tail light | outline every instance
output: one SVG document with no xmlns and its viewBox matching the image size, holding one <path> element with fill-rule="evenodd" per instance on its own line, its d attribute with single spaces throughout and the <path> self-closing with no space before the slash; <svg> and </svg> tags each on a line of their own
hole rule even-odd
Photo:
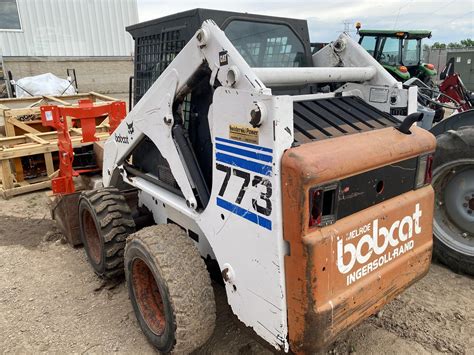
<svg viewBox="0 0 474 355">
<path fill-rule="evenodd" d="M 336 198 L 337 184 L 329 184 L 331 185 L 320 186 L 310 189 L 309 194 L 309 227 L 325 226 L 334 223 L 336 220 Z"/>
<path fill-rule="evenodd" d="M 400 72 L 405 73 L 409 72 L 408 71 L 407 67 L 405 66 L 399 66 L 398 68 Z"/>
<path fill-rule="evenodd" d="M 415 188 L 419 188 L 426 185 L 431 183 L 432 177 L 432 172 L 433 154 L 426 154 L 428 155 L 423 155 L 418 158 L 417 173 L 416 172 Z"/>
<path fill-rule="evenodd" d="M 434 70 L 435 68 L 433 64 L 427 63 L 428 64 L 424 64 L 425 67 L 430 70 Z"/>
</svg>

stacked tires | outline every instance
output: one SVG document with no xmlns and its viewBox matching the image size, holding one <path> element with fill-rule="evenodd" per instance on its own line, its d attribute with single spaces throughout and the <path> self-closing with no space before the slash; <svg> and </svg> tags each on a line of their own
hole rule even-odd
<svg viewBox="0 0 474 355">
<path fill-rule="evenodd" d="M 122 193 L 114 188 L 104 188 L 83 193 L 79 203 L 79 216 L 81 236 L 88 259 L 95 272 L 100 276 L 106 278 L 115 278 L 125 274 L 129 294 L 139 325 L 149 341 L 162 353 L 189 353 L 203 345 L 209 338 L 214 330 L 216 314 L 214 295 L 209 275 L 205 264 L 193 242 L 181 228 L 175 225 L 157 225 L 144 228 L 136 232 L 131 211 Z"/>
</svg>

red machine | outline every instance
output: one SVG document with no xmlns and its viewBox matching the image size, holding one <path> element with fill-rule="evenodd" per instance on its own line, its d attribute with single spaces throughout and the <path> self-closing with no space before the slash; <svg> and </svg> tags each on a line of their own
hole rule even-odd
<svg viewBox="0 0 474 355">
<path fill-rule="evenodd" d="M 443 80 L 439 87 L 440 92 L 448 96 L 440 95 L 439 100 L 440 102 L 445 103 L 453 101 L 457 102 L 459 106 L 458 111 L 463 112 L 474 108 L 474 104 L 472 94 L 467 90 L 458 74 L 454 70 L 454 57 L 448 62 L 446 66 L 440 75 L 440 78 Z M 448 99 L 452 98 L 453 100 Z"/>
<path fill-rule="evenodd" d="M 43 126 L 52 126 L 57 130 L 58 136 L 59 160 L 60 161 L 58 177 L 52 179 L 52 189 L 55 194 L 69 194 L 75 192 L 73 177 L 83 173 L 92 171 L 94 169 L 74 170 L 73 168 L 74 152 L 66 117 L 71 117 L 80 120 L 80 126 L 82 129 L 82 142 L 84 143 L 97 141 L 99 139 L 95 136 L 96 130 L 96 119 L 108 115 L 109 119 L 109 133 L 111 134 L 117 127 L 126 115 L 126 107 L 125 102 L 119 101 L 103 104 L 95 104 L 89 99 L 79 100 L 78 106 L 41 106 L 41 117 Z"/>
</svg>

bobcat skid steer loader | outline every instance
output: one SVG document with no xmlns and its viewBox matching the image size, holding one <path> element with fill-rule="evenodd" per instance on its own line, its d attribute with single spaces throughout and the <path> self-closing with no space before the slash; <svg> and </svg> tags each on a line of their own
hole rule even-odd
<svg viewBox="0 0 474 355">
<path fill-rule="evenodd" d="M 340 334 L 378 311 L 388 302 L 427 273 L 431 261 L 432 243 L 433 191 L 430 185 L 431 155 L 435 149 L 435 138 L 428 132 L 411 124 L 419 117 L 410 114 L 400 126 L 395 118 L 360 99 L 361 90 L 299 95 L 274 95 L 266 85 L 292 85 L 296 83 L 367 82 L 376 75 L 376 67 L 330 68 L 251 68 L 239 51 L 213 21 L 207 20 L 146 92 L 104 145 L 103 188 L 83 193 L 78 204 L 81 235 L 89 261 L 97 274 L 107 277 L 125 273 L 131 301 L 140 326 L 150 342 L 161 352 L 188 353 L 204 344 L 214 330 L 215 302 L 206 262 L 217 262 L 223 278 L 229 304 L 238 318 L 272 346 L 285 352 L 310 353 L 324 349 Z M 151 215 L 154 225 L 139 229 L 136 210 Z M 272 54 L 287 57 L 285 49 Z"/>
</svg>

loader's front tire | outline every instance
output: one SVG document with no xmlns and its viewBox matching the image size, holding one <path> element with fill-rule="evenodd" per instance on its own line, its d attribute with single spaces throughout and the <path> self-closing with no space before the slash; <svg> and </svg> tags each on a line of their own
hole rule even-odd
<svg viewBox="0 0 474 355">
<path fill-rule="evenodd" d="M 107 278 L 113 278 L 123 275 L 123 257 L 126 237 L 135 231 L 135 226 L 130 209 L 124 197 L 117 188 L 106 187 L 96 190 L 88 191 L 83 193 L 79 201 L 79 222 L 81 239 L 90 264 L 94 270 L 99 276 Z"/>
<path fill-rule="evenodd" d="M 208 340 L 214 330 L 215 320 L 215 303 L 213 290 L 207 269 L 196 247 L 184 231 L 174 225 L 157 225 L 145 228 L 131 235 L 127 240 L 125 252 L 125 272 L 129 294 L 139 325 L 149 341 L 162 353 L 172 353 L 187 354 L 198 348 Z"/>
<path fill-rule="evenodd" d="M 474 127 L 462 127 L 457 130 L 449 130 L 437 136 L 437 145 L 433 165 L 433 177 L 432 184 L 435 191 L 435 204 L 433 229 L 434 237 L 434 256 L 453 270 L 459 272 L 474 275 Z"/>
</svg>

